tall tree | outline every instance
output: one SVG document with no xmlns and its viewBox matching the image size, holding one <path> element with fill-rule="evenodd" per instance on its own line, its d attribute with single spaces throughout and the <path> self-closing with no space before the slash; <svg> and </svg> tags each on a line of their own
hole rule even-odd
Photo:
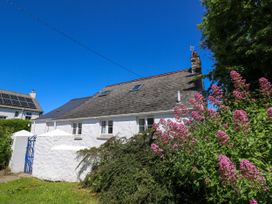
<svg viewBox="0 0 272 204">
<path fill-rule="evenodd" d="M 202 4 L 207 9 L 202 22 L 199 26 L 202 31 L 202 46 L 208 48 L 213 52 L 215 61 L 216 61 L 214 70 L 209 74 L 210 78 L 217 81 L 221 84 L 225 85 L 226 88 L 230 88 L 230 85 L 228 75 L 229 71 L 235 67 L 251 84 L 253 89 L 255 88 L 258 80 L 262 75 L 272 79 L 272 0 L 202 0 Z"/>
</svg>

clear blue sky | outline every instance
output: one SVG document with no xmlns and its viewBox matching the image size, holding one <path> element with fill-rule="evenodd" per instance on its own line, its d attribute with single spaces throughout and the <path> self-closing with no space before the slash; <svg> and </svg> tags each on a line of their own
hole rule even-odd
<svg viewBox="0 0 272 204">
<path fill-rule="evenodd" d="M 194 45 L 201 57 L 204 74 L 212 68 L 213 63 L 210 52 L 199 48 L 201 33 L 196 25 L 201 22 L 204 10 L 201 5 L 200 0 L 75 0 L 41 0 L 37 1 L 31 0 L 26 1 L 16 0 L 17 4 L 29 12 L 42 19 L 52 26 L 68 34 L 85 45 L 103 54 L 142 76 L 149 76 L 190 67 L 190 45 Z M 25 13 L 17 10 L 5 0 L 0 0 L 0 65 L 1 73 L 0 88 L 12 91 L 27 93 L 32 89 L 36 89 L 38 99 L 44 111 L 47 112 L 73 98 L 91 95 L 107 85 L 139 78 L 135 75 L 91 53 L 40 23 Z M 206 79 L 205 84 L 209 83 Z"/>
</svg>

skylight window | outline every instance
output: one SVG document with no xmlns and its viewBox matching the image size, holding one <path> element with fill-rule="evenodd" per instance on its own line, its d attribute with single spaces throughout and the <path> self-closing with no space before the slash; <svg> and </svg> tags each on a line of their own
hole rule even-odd
<svg viewBox="0 0 272 204">
<path fill-rule="evenodd" d="M 110 94 L 111 91 L 109 90 L 105 90 L 107 91 L 102 91 L 99 96 L 105 96 L 109 94 Z"/>
<path fill-rule="evenodd" d="M 131 90 L 132 91 L 136 91 L 140 90 L 143 85 L 142 84 L 138 84 L 134 86 L 133 87 Z"/>
</svg>

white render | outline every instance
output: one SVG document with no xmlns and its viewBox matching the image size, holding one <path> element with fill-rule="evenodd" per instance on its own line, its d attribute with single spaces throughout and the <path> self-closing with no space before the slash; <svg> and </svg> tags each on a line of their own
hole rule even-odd
<svg viewBox="0 0 272 204">
<path fill-rule="evenodd" d="M 16 132 L 12 136 L 13 141 L 12 148 L 12 154 L 11 159 L 9 165 L 10 168 L 13 173 L 23 172 L 24 171 L 25 161 L 26 148 L 27 146 L 28 137 L 34 136 L 34 134 L 24 130 Z"/>
<path fill-rule="evenodd" d="M 141 114 L 125 115 L 91 118 L 49 121 L 51 120 L 43 121 L 33 121 L 31 130 L 33 134 L 38 135 L 36 140 L 32 175 L 37 178 L 55 181 L 68 181 L 73 182 L 82 180 L 90 170 L 90 166 L 81 172 L 82 168 L 77 168 L 82 158 L 78 158 L 78 150 L 93 147 L 97 147 L 104 143 L 109 138 L 113 136 L 130 138 L 139 132 L 138 118 L 146 118 L 153 117 L 155 123 L 158 123 L 161 118 L 174 120 L 174 114 L 172 110 L 168 112 Z M 101 135 L 101 120 L 113 120 L 113 134 L 109 135 Z M 73 135 L 72 132 L 73 128 L 72 127 L 73 122 L 82 122 L 82 135 Z"/>
<path fill-rule="evenodd" d="M 0 107 L 0 116 L 5 116 L 7 120 L 8 119 L 25 119 L 25 118 L 27 115 L 27 113 L 31 113 L 31 119 L 37 119 L 40 115 L 40 113 L 32 111 L 21 109 L 17 108 L 19 109 L 13 108 L 8 108 Z M 15 114 L 17 110 L 19 114 L 16 118 L 15 115 Z"/>
</svg>

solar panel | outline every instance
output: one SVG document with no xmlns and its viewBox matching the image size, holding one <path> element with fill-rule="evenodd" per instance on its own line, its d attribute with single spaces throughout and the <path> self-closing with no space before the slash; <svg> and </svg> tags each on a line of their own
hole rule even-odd
<svg viewBox="0 0 272 204">
<path fill-rule="evenodd" d="M 10 95 L 10 98 L 16 100 L 18 100 L 18 97 L 15 95 Z"/>
<path fill-rule="evenodd" d="M 20 102 L 22 106 L 23 107 L 28 108 L 29 107 L 27 102 L 21 101 Z"/>
<path fill-rule="evenodd" d="M 33 109 L 36 109 L 36 107 L 34 103 L 28 103 L 29 107 Z"/>
<path fill-rule="evenodd" d="M 11 105 L 11 100 L 6 98 L 3 98 L 4 104 L 7 105 Z"/>
<path fill-rule="evenodd" d="M 19 101 L 26 101 L 26 98 L 24 97 L 18 96 Z"/>
<path fill-rule="evenodd" d="M 12 105 L 17 106 L 21 106 L 20 102 L 17 100 L 11 100 L 12 104 Z"/>
<path fill-rule="evenodd" d="M 28 103 L 33 103 L 33 99 L 31 98 L 25 98 Z"/>
<path fill-rule="evenodd" d="M 2 93 L 2 97 L 8 99 L 10 98 L 10 95 Z"/>
</svg>

